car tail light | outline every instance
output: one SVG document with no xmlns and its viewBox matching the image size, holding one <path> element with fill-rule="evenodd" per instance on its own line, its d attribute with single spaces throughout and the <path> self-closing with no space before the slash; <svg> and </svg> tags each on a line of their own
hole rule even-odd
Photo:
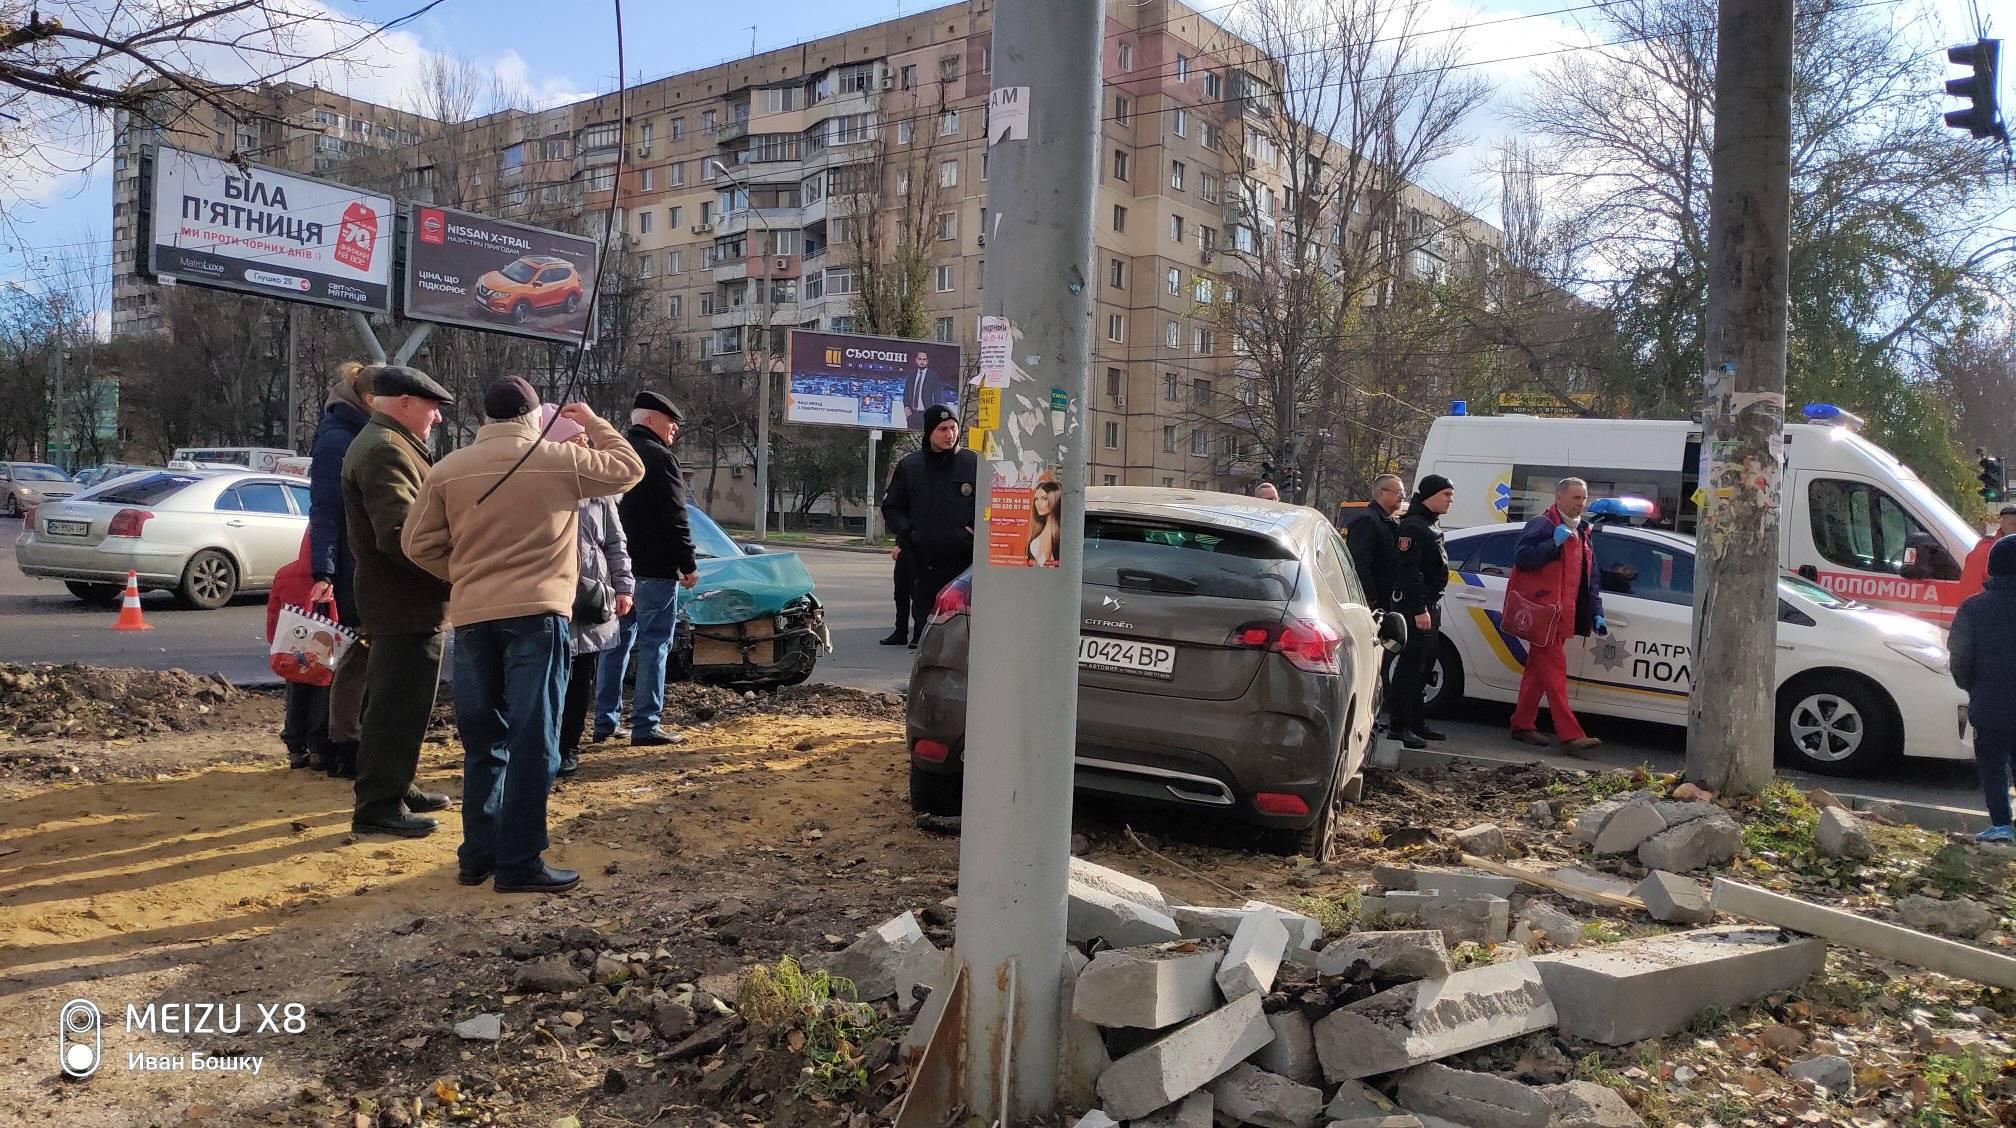
<svg viewBox="0 0 2016 1128">
<path fill-rule="evenodd" d="M 1339 653 L 1343 640 L 1342 636 L 1326 624 L 1304 619 L 1291 619 L 1277 624 L 1261 622 L 1251 623 L 1234 630 L 1229 644 L 1239 648 L 1262 649 L 1281 654 L 1297 668 L 1312 672 L 1335 674 L 1341 672 Z"/>
<path fill-rule="evenodd" d="M 1254 805 L 1262 814 L 1297 816 L 1306 815 L 1310 812 L 1307 802 L 1300 796 L 1288 793 L 1259 792 L 1253 796 Z"/>
<path fill-rule="evenodd" d="M 122 509 L 115 514 L 108 525 L 106 535 L 110 537 L 141 537 L 144 524 L 155 516 L 151 512 L 137 509 Z"/>
<path fill-rule="evenodd" d="M 912 752 L 919 759 L 934 763 L 943 763 L 948 759 L 950 750 L 948 746 L 940 742 L 927 739 L 919 739 L 912 745 Z"/>
<path fill-rule="evenodd" d="M 969 613 L 972 605 L 971 574 L 960 576 L 941 590 L 935 600 L 929 622 L 934 625 L 941 624 L 955 617 Z"/>
</svg>

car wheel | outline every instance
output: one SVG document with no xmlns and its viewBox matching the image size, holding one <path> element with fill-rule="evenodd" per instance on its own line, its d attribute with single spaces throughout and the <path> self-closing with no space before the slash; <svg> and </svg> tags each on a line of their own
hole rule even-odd
<svg viewBox="0 0 2016 1128">
<path fill-rule="evenodd" d="M 22 517 L 22 511 L 15 495 L 10 492 L 5 495 L 4 502 L 4 510 L 0 510 L 6 516 L 12 518 Z"/>
<path fill-rule="evenodd" d="M 1343 763 L 1341 756 L 1332 776 L 1322 808 L 1310 826 L 1297 834 L 1297 851 L 1320 865 L 1335 861 L 1346 799 Z"/>
<path fill-rule="evenodd" d="M 118 603 L 123 595 L 123 585 L 66 581 L 65 586 L 74 597 L 87 604 L 101 606 L 110 606 Z"/>
<path fill-rule="evenodd" d="M 1778 691 L 1776 748 L 1783 763 L 1820 774 L 1848 776 L 1869 773 L 1901 753 L 1901 727 L 1891 701 L 1880 689 L 1856 677 L 1820 672 L 1796 679 Z"/>
<path fill-rule="evenodd" d="M 957 816 L 961 811 L 963 776 L 958 774 L 949 775 L 931 772 L 912 766 L 909 771 L 909 792 L 912 809 L 920 813 L 944 816 Z"/>
<path fill-rule="evenodd" d="M 578 312 L 582 299 L 581 294 L 577 292 L 569 294 L 565 302 L 565 309 L 567 313 L 572 314 Z"/>
<path fill-rule="evenodd" d="M 227 555 L 216 550 L 204 550 L 197 553 L 185 568 L 178 590 L 178 596 L 183 605 L 191 609 L 212 610 L 225 606 L 237 591 L 238 582 L 236 567 Z"/>
<path fill-rule="evenodd" d="M 531 313 L 531 304 L 522 300 L 513 304 L 511 311 L 511 316 L 514 323 L 522 325 L 526 323 Z"/>
<path fill-rule="evenodd" d="M 1464 698 L 1464 677 L 1460 656 L 1453 643 L 1445 637 L 1440 640 L 1437 653 L 1429 668 L 1424 691 L 1424 710 L 1427 715 L 1441 717 L 1450 715 Z"/>
</svg>

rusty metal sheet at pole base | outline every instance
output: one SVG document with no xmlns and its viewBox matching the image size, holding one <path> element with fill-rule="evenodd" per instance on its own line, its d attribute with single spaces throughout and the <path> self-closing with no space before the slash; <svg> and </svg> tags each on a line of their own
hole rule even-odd
<svg viewBox="0 0 2016 1128">
<path fill-rule="evenodd" d="M 913 1073 L 910 1087 L 895 1118 L 894 1128 L 944 1128 L 953 1123 L 961 1111 L 960 1096 L 964 1084 L 969 990 L 968 969 L 962 965 L 957 971 L 946 1003 Z"/>
</svg>

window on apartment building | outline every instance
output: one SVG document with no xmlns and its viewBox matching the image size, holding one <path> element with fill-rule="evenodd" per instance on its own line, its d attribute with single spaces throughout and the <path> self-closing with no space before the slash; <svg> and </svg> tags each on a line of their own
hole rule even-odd
<svg viewBox="0 0 2016 1128">
<path fill-rule="evenodd" d="M 829 294 L 837 296 L 850 295 L 860 292 L 860 280 L 853 267 L 833 267 L 826 270 L 826 289 Z"/>
<path fill-rule="evenodd" d="M 670 229 L 675 232 L 682 225 L 683 211 L 683 206 L 670 206 L 668 210 L 668 224 Z"/>
<path fill-rule="evenodd" d="M 914 135 L 914 122 L 907 120 L 897 122 L 896 140 L 899 145 L 911 145 Z"/>
<path fill-rule="evenodd" d="M 1207 71 L 1204 76 L 1204 91 L 1207 97 L 1217 98 L 1222 96 L 1223 84 L 1222 76 L 1216 71 Z"/>
<path fill-rule="evenodd" d="M 1111 398 L 1117 400 L 1123 395 L 1123 373 L 1121 369 L 1109 366 L 1106 370 L 1106 394 Z"/>
<path fill-rule="evenodd" d="M 541 159 L 547 161 L 564 160 L 569 158 L 569 141 L 565 138 L 551 138 L 541 142 Z M 417 144 L 417 138 L 413 141 L 406 141 L 402 136 L 402 144 Z"/>
<path fill-rule="evenodd" d="M 1118 44 L 1117 51 L 1117 71 L 1123 73 L 1133 70 L 1134 52 L 1133 43 L 1123 41 Z"/>
<path fill-rule="evenodd" d="M 683 117 L 672 117 L 668 124 L 668 130 L 669 140 L 674 142 L 682 140 L 685 135 L 685 122 Z"/>
<path fill-rule="evenodd" d="M 943 56 L 939 61 L 940 79 L 945 82 L 956 81 L 960 76 L 962 59 L 957 55 Z"/>
<path fill-rule="evenodd" d="M 712 346 L 712 338 L 708 334 L 697 338 L 697 358 L 703 360 L 708 359 L 713 355 Z"/>
<path fill-rule="evenodd" d="M 654 191 L 656 169 L 646 168 L 640 171 L 639 189 L 643 192 L 649 192 Z"/>
<path fill-rule="evenodd" d="M 643 278 L 653 277 L 655 273 L 655 255 L 648 253 L 638 254 L 636 261 L 636 272 L 638 277 Z"/>
<path fill-rule="evenodd" d="M 906 169 L 896 170 L 894 183 L 895 193 L 899 196 L 908 195 L 910 190 L 910 172 Z"/>
<path fill-rule="evenodd" d="M 611 122 L 589 126 L 581 135 L 581 147 L 586 150 L 610 147 L 619 143 L 619 124 Z"/>
<path fill-rule="evenodd" d="M 668 170 L 667 180 L 670 187 L 682 187 L 686 181 L 684 162 L 672 162 L 667 166 Z"/>
<path fill-rule="evenodd" d="M 647 235 L 652 233 L 654 228 L 654 214 L 648 210 L 637 212 L 637 230 L 639 235 Z"/>
<path fill-rule="evenodd" d="M 984 292 L 986 284 L 986 260 L 983 258 L 976 261 L 976 288 Z"/>
<path fill-rule="evenodd" d="M 936 234 L 938 239 L 942 241 L 949 241 L 956 240 L 958 235 L 958 215 L 956 211 L 949 211 L 938 214 L 936 225 Z"/>
<path fill-rule="evenodd" d="M 1200 173 L 1200 184 L 1198 192 L 1200 199 L 1207 203 L 1218 203 L 1220 199 L 1220 182 L 1217 176 L 1209 173 Z"/>
<path fill-rule="evenodd" d="M 1179 268 L 1171 267 L 1165 272 L 1165 285 L 1168 293 L 1172 295 L 1180 295 L 1182 287 L 1181 272 Z"/>
<path fill-rule="evenodd" d="M 1116 123 L 1123 125 L 1129 124 L 1131 119 L 1131 99 L 1125 96 L 1115 96 L 1114 115 Z"/>
<path fill-rule="evenodd" d="M 938 187 L 943 188 L 957 187 L 958 182 L 958 163 L 956 159 L 943 161 L 939 164 L 938 177 Z"/>
<path fill-rule="evenodd" d="M 1179 191 L 1184 190 L 1186 171 L 1185 163 L 1179 160 L 1170 162 L 1170 188 Z"/>
<path fill-rule="evenodd" d="M 824 296 L 824 272 L 814 271 L 807 274 L 803 281 L 803 290 L 804 298 L 807 302 L 818 300 Z"/>
<path fill-rule="evenodd" d="M 1201 408 L 1208 406 L 1211 400 L 1212 387 L 1210 380 L 1201 378 L 1192 380 L 1191 395 L 1193 404 Z"/>
<path fill-rule="evenodd" d="M 1169 236 L 1172 241 L 1178 244 L 1182 243 L 1184 239 L 1184 218 L 1179 215 L 1171 215 L 1169 225 Z"/>
<path fill-rule="evenodd" d="M 1166 452 L 1175 452 L 1177 448 L 1177 427 L 1173 425 L 1163 425 L 1162 430 L 1162 449 Z M 1173 484 L 1173 479 L 1165 479 L 1165 484 Z"/>
<path fill-rule="evenodd" d="M 1129 179 L 1130 156 L 1125 150 L 1116 150 L 1113 159 L 1113 175 L 1117 180 L 1124 181 Z"/>
<path fill-rule="evenodd" d="M 1125 334 L 1124 314 L 1113 313 L 1108 315 L 1107 332 L 1107 340 L 1114 342 L 1124 342 Z"/>
<path fill-rule="evenodd" d="M 615 168 L 611 166 L 590 170 L 585 189 L 592 192 L 611 191 L 615 186 Z M 480 193 L 480 181 L 472 181 L 471 191 Z"/>
<path fill-rule="evenodd" d="M 700 315 L 705 316 L 710 316 L 716 311 L 716 295 L 711 291 L 702 293 L 700 297 Z"/>
<path fill-rule="evenodd" d="M 1187 81 L 1190 76 L 1190 57 L 1178 54 L 1175 61 L 1175 77 L 1178 82 Z"/>
<path fill-rule="evenodd" d="M 655 136 L 655 124 L 651 122 L 644 122 L 640 128 L 640 143 L 647 147 L 653 144 Z"/>
<path fill-rule="evenodd" d="M 982 182 L 987 181 L 989 169 L 989 153 L 984 151 L 980 154 L 981 160 L 981 167 L 980 174 Z"/>
<path fill-rule="evenodd" d="M 330 112 L 322 110 L 315 110 L 313 116 L 314 123 L 319 126 L 325 126 L 337 124 L 337 116 Z"/>
<path fill-rule="evenodd" d="M 714 135 L 718 130 L 718 118 L 717 111 L 709 109 L 702 112 L 701 119 L 701 127 L 703 135 Z"/>
<path fill-rule="evenodd" d="M 1165 324 L 1165 347 L 1174 349 L 1181 347 L 1181 328 L 1178 322 L 1170 321 Z"/>
<path fill-rule="evenodd" d="M 1124 205 L 1113 205 L 1112 228 L 1115 232 L 1124 232 L 1126 228 L 1127 209 Z"/>
<path fill-rule="evenodd" d="M 1189 121 L 1187 111 L 1180 108 L 1175 110 L 1172 116 L 1172 131 L 1175 136 L 1181 138 L 1186 138 L 1188 134 Z"/>
<path fill-rule="evenodd" d="M 841 333 L 853 332 L 855 319 L 852 315 L 832 317 L 830 325 L 831 331 Z"/>
<path fill-rule="evenodd" d="M 1196 327 L 1193 333 L 1194 352 L 1199 355 L 1210 356 L 1215 348 L 1215 334 L 1213 330 L 1205 327 Z"/>
<path fill-rule="evenodd" d="M 1174 489 L 1176 479 L 1172 476 L 1165 476 L 1161 478 L 1161 487 L 1167 489 Z"/>
<path fill-rule="evenodd" d="M 1110 487 L 1118 484 L 1117 476 L 1113 474 L 1105 474 L 1103 477 L 1103 484 Z"/>
<path fill-rule="evenodd" d="M 1200 275 L 1193 280 L 1193 300 L 1200 305 L 1209 305 L 1214 299 L 1214 283 L 1210 278 Z"/>
<path fill-rule="evenodd" d="M 935 291 L 939 293 L 950 293 L 956 289 L 957 266 L 952 264 L 940 264 L 935 269 Z"/>
<path fill-rule="evenodd" d="M 701 169 L 703 182 L 711 182 L 717 177 L 716 167 L 717 163 L 714 159 L 703 159 L 699 162 Z"/>
<path fill-rule="evenodd" d="M 991 45 L 983 45 L 982 50 L 982 56 L 983 74 L 991 74 L 992 66 Z"/>
<path fill-rule="evenodd" d="M 1170 402 L 1178 401 L 1179 377 L 1175 372 L 1164 372 L 1163 377 L 1163 400 Z"/>
<path fill-rule="evenodd" d="M 1201 250 L 1208 255 L 1216 250 L 1216 232 L 1212 227 L 1200 225 L 1198 230 Z"/>
<path fill-rule="evenodd" d="M 1125 263 L 1123 259 L 1115 257 L 1109 260 L 1109 285 L 1116 289 L 1125 289 Z"/>
<path fill-rule="evenodd" d="M 951 317 L 936 318 L 934 332 L 934 340 L 943 343 L 954 343 L 956 339 L 955 319 Z"/>
<path fill-rule="evenodd" d="M 683 295 L 673 295 L 667 298 L 667 307 L 666 312 L 668 320 L 677 321 L 683 317 Z"/>
<path fill-rule="evenodd" d="M 1104 448 L 1109 449 L 1119 449 L 1120 425 L 1117 421 L 1105 421 L 1104 426 Z M 1112 484 L 1109 477 L 1108 484 Z"/>
<path fill-rule="evenodd" d="M 852 144 L 875 139 L 877 121 L 875 113 L 841 115 L 831 120 L 831 144 L 836 145 Z"/>
<path fill-rule="evenodd" d="M 899 79 L 901 88 L 907 90 L 915 88 L 918 83 L 918 69 L 916 65 L 910 64 L 901 67 L 899 71 Z"/>
<path fill-rule="evenodd" d="M 1190 433 L 1189 451 L 1192 456 L 1204 456 L 1208 454 L 1208 436 L 1203 428 L 1195 428 Z M 1201 488 L 1200 483 L 1192 482 L 1192 489 Z"/>
<path fill-rule="evenodd" d="M 715 205 L 713 201 L 704 201 L 700 202 L 699 223 L 703 225 L 712 224 Z"/>
</svg>

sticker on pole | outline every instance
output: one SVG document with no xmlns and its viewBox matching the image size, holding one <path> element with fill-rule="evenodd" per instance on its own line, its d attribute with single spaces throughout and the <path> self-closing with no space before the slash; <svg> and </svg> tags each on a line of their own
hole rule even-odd
<svg viewBox="0 0 2016 1128">
<path fill-rule="evenodd" d="M 996 316 L 983 316 L 980 321 L 978 375 L 976 381 L 982 387 L 1002 388 L 1008 386 L 1011 363 L 1010 352 L 1013 332 L 1009 319 Z"/>
<path fill-rule="evenodd" d="M 988 102 L 988 138 L 990 146 L 1004 141 L 1028 139 L 1031 108 L 1031 88 L 1027 86 L 997 87 L 990 91 Z"/>
<path fill-rule="evenodd" d="M 992 566 L 1022 568 L 1054 568 L 1060 566 L 1064 528 L 1061 485 L 1055 467 L 1047 467 L 1031 477 L 1023 474 L 1010 465 L 998 464 L 994 467 L 987 522 L 987 561 Z"/>
</svg>

